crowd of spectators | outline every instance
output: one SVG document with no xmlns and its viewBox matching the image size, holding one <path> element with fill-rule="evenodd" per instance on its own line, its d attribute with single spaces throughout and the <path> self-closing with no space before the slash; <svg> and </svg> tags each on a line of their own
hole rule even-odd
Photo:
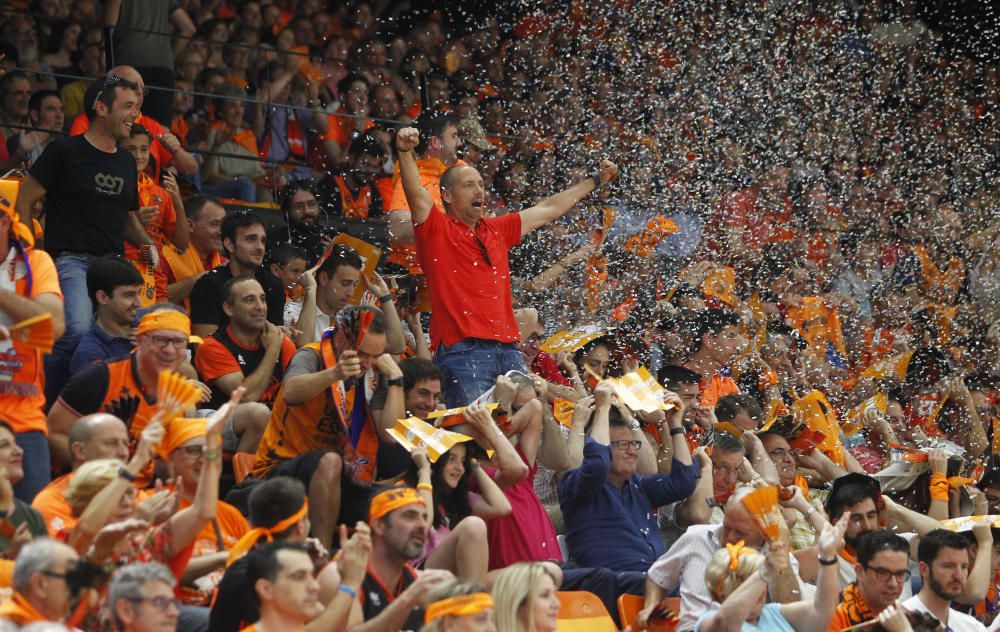
<svg viewBox="0 0 1000 632">
<path fill-rule="evenodd" d="M 996 61 L 948 46 L 911 0 L 830 0 L 526 2 L 496 8 L 361 0 L 4 0 L 0 10 L 0 629 L 236 631 L 353 630 L 551 632 L 578 590 L 596 594 L 617 626 L 630 629 L 839 631 L 863 624 L 893 632 L 1000 629 L 1000 79 Z M 200 402 L 173 413 L 163 390 L 175 372 L 199 388 Z M 35 321 L 52 324 L 52 349 L 22 332 Z"/>
</svg>

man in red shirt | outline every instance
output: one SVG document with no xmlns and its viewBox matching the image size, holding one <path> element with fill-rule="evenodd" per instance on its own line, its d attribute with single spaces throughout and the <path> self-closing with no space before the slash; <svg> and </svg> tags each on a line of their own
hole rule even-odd
<svg viewBox="0 0 1000 632">
<path fill-rule="evenodd" d="M 512 370 L 527 371 L 519 345 L 520 337 L 513 310 L 508 251 L 527 233 L 560 217 L 585 196 L 617 176 L 617 166 L 609 161 L 602 161 L 599 173 L 520 212 L 494 218 L 484 216 L 486 193 L 482 177 L 474 167 L 460 164 L 444 172 L 439 183 L 444 213 L 435 212 L 431 194 L 423 187 L 413 151 L 421 139 L 417 128 L 404 128 L 397 136 L 400 176 L 410 209 L 420 264 L 427 277 L 432 306 L 431 347 L 436 353 L 435 359 L 443 374 L 445 402 L 452 407 L 465 405 L 492 386 L 497 376 Z"/>
</svg>

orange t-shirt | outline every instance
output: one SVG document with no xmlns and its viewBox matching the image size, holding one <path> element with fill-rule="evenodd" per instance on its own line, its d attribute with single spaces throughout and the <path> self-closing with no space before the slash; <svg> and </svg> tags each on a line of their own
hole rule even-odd
<svg viewBox="0 0 1000 632">
<path fill-rule="evenodd" d="M 437 158 L 423 158 L 416 161 L 419 172 L 421 185 L 430 193 L 435 207 L 443 212 L 444 206 L 440 191 L 440 178 L 449 167 Z M 401 244 L 395 243 L 391 245 L 391 251 L 387 261 L 408 268 L 411 274 L 423 274 L 417 256 L 416 244 Z M 409 212 L 410 210 L 398 171 L 398 162 L 393 179 L 394 187 L 391 202 L 388 207 L 389 211 L 402 210 Z M 457 161 L 456 165 L 463 163 Z"/>
<path fill-rule="evenodd" d="M 230 550 L 251 528 L 241 512 L 233 506 L 220 500 L 217 504 L 216 518 L 207 524 L 195 539 L 191 557 L 195 558 Z M 221 568 L 198 579 L 196 588 L 182 587 L 181 597 L 188 605 L 209 605 L 213 591 L 221 581 L 225 570 Z M 181 497 L 179 501 L 179 509 L 187 508 L 192 504 Z"/>
<path fill-rule="evenodd" d="M 712 376 L 711 380 L 707 382 L 703 379 L 699 385 L 701 391 L 700 400 L 700 405 L 706 407 L 714 408 L 720 398 L 727 395 L 741 392 L 735 381 L 728 377 L 722 376 L 717 373 Z"/>
<path fill-rule="evenodd" d="M 247 354 L 248 361 L 241 352 L 238 357 L 213 335 L 205 338 L 195 354 L 194 365 L 200 377 L 213 388 L 213 395 L 218 395 L 213 382 L 222 376 L 234 373 L 241 373 L 245 377 L 257 369 L 253 364 L 255 359 L 259 367 L 260 359 L 266 352 L 260 345 L 251 348 L 241 344 L 234 338 L 227 327 L 228 338 Z M 287 367 L 296 351 L 295 343 L 288 336 L 283 336 L 282 347 L 277 364 L 267 387 L 258 401 L 272 406 L 283 376 L 283 370 Z"/>
<path fill-rule="evenodd" d="M 41 514 L 50 534 L 55 534 L 65 530 L 72 530 L 76 525 L 78 519 L 72 515 L 72 511 L 63 494 L 67 489 L 72 477 L 72 473 L 57 478 L 39 492 L 33 500 L 31 506 Z"/>
<path fill-rule="evenodd" d="M 139 194 L 140 206 L 158 206 L 160 210 L 159 216 L 146 226 L 145 230 L 161 254 L 165 245 L 169 242 L 166 235 L 172 235 L 176 226 L 176 211 L 171 197 L 165 190 L 144 174 L 139 174 Z M 168 301 L 166 272 L 161 264 L 155 268 L 141 261 L 139 248 L 127 241 L 124 244 L 124 256 L 136 267 L 143 279 L 143 286 L 140 296 L 142 307 L 149 307 L 158 302 Z"/>
<path fill-rule="evenodd" d="M 9 421 L 16 433 L 39 431 L 47 435 L 48 431 L 45 412 L 44 377 L 41 352 L 22 343 L 8 340 L 0 343 L 0 418 Z M 18 254 L 14 272 L 14 289 L 19 296 L 34 298 L 44 294 L 53 294 L 61 300 L 62 295 L 55 266 L 49 254 L 41 250 L 27 249 L 27 266 Z"/>
<path fill-rule="evenodd" d="M 222 258 L 218 252 L 213 252 L 207 269 L 203 264 L 199 254 L 191 244 L 182 254 L 174 245 L 167 243 L 161 251 L 162 256 L 160 266 L 166 277 L 166 281 L 168 285 L 175 283 L 212 269 L 222 264 Z M 190 312 L 190 299 L 186 298 L 183 303 L 185 308 Z"/>
</svg>

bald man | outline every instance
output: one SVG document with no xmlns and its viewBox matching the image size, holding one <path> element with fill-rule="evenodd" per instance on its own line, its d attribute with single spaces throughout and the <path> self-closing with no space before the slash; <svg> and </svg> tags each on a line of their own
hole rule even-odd
<svg viewBox="0 0 1000 632">
<path fill-rule="evenodd" d="M 96 413 L 79 418 L 70 429 L 68 436 L 68 443 L 74 472 L 83 463 L 94 460 L 112 458 L 127 462 L 129 455 L 129 436 L 125 423 L 120 419 L 107 413 Z M 35 496 L 32 505 L 43 516 L 50 534 L 55 534 L 63 529 L 72 528 L 77 521 L 63 495 L 69 484 L 72 477 L 72 472 L 54 480 Z"/>
<path fill-rule="evenodd" d="M 146 90 L 142 75 L 133 67 L 126 65 L 120 65 L 108 70 L 107 77 L 117 76 L 138 86 L 138 107 L 140 114 L 134 122 L 144 126 L 153 135 L 153 141 L 150 146 L 151 164 L 154 169 L 154 179 L 158 181 L 162 168 L 173 165 L 180 174 L 193 175 L 198 171 L 198 164 L 193 155 L 183 148 L 177 137 L 153 118 L 141 113 Z M 90 127 L 93 104 L 87 104 L 86 109 L 73 120 L 70 130 L 70 136 L 82 134 Z"/>
</svg>

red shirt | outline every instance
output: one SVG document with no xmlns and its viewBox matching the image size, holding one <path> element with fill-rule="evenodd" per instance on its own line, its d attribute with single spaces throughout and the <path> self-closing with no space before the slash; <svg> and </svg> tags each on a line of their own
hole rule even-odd
<svg viewBox="0 0 1000 632">
<path fill-rule="evenodd" d="M 540 350 L 530 365 L 531 372 L 542 377 L 548 382 L 564 386 L 571 386 L 570 382 L 567 380 L 560 370 L 558 364 L 551 355 Z"/>
<path fill-rule="evenodd" d="M 436 349 L 441 344 L 450 346 L 465 338 L 474 338 L 508 343 L 519 341 L 519 333 L 513 310 L 508 251 L 521 240 L 521 218 L 516 212 L 501 217 L 480 219 L 474 232 L 465 224 L 449 216 L 434 206 L 425 221 L 413 229 L 421 266 L 427 278 L 432 307 L 431 334 L 431 348 Z"/>
</svg>

